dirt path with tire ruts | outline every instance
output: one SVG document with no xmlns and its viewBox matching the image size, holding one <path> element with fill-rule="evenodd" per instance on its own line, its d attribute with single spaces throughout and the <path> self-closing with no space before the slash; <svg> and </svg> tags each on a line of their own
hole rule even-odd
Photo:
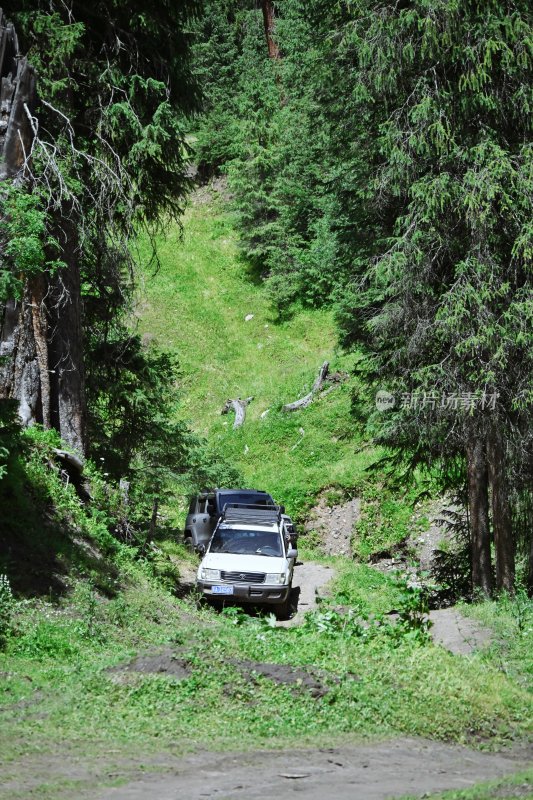
<svg viewBox="0 0 533 800">
<path fill-rule="evenodd" d="M 174 761 L 167 774 L 143 774 L 123 786 L 101 790 L 89 796 L 95 800 L 225 800 L 261 800 L 265 797 L 275 797 L 279 800 L 301 797 L 307 800 L 324 800 L 327 796 L 340 800 L 383 800 L 407 795 L 420 796 L 449 789 L 463 789 L 525 769 L 532 762 L 533 752 L 520 749 L 505 753 L 485 753 L 458 746 L 418 739 L 394 739 L 396 740 L 353 747 L 327 748 L 316 750 L 266 751 L 242 753 L 216 753 L 202 752 Z M 527 784 L 513 788 L 513 797 L 531 798 L 532 786 Z"/>
</svg>

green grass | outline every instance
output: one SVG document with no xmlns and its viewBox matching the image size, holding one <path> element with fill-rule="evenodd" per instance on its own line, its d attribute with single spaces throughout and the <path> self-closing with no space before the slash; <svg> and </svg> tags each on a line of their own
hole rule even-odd
<svg viewBox="0 0 533 800">
<path fill-rule="evenodd" d="M 322 488 L 332 486 L 350 488 L 361 482 L 364 470 L 374 457 L 372 450 L 362 450 L 350 413 L 351 381 L 333 390 L 304 410 L 290 414 L 281 412 L 281 406 L 308 392 L 324 359 L 330 361 L 332 371 L 349 370 L 353 360 L 337 349 L 334 319 L 330 310 L 300 309 L 289 320 L 281 321 L 263 286 L 255 281 L 239 255 L 237 238 L 228 213 L 217 199 L 207 203 L 193 202 L 185 217 L 183 241 L 175 227 L 159 242 L 160 269 L 154 277 L 146 271 L 139 312 L 140 326 L 145 338 L 178 354 L 182 370 L 181 413 L 195 431 L 209 439 L 240 470 L 247 485 L 268 490 L 296 516 L 308 506 Z M 253 396 L 243 430 L 233 431 L 233 415 L 221 416 L 222 406 L 228 398 Z M 246 315 L 255 315 L 246 323 Z"/>
<path fill-rule="evenodd" d="M 500 670 L 497 662 L 476 655 L 466 660 L 393 630 L 390 626 L 363 628 L 356 624 L 331 624 L 330 605 L 321 606 L 302 626 L 290 629 L 271 628 L 268 619 L 238 613 L 222 614 L 175 599 L 152 578 L 142 563 L 124 562 L 120 575 L 125 590 L 107 602 L 96 595 L 86 581 L 78 584 L 73 596 L 58 605 L 27 601 L 18 606 L 15 630 L 0 661 L 0 713 L 2 721 L 4 760 L 15 759 L 23 753 L 53 752 L 65 746 L 80 748 L 87 757 L 116 747 L 119 753 L 207 747 L 217 749 L 323 743 L 327 741 L 407 734 L 466 742 L 491 739 L 500 742 L 522 736 L 529 728 L 533 703 L 526 687 Z M 391 578 L 373 579 L 368 568 L 360 565 L 351 576 L 342 572 L 333 588 L 332 604 L 346 602 L 347 585 L 353 597 L 364 597 L 364 614 L 382 614 L 396 605 L 402 593 Z M 260 677 L 253 680 L 239 673 L 235 659 L 289 664 L 321 671 L 330 691 L 321 699 Z M 183 681 L 156 674 L 111 674 L 107 669 L 159 644 L 175 646 L 191 665 L 191 675 Z"/>
<path fill-rule="evenodd" d="M 475 604 L 461 604 L 462 613 L 475 619 L 494 630 L 494 645 L 487 653 L 487 658 L 499 666 L 501 670 L 529 689 L 533 688 L 533 600 L 529 599 L 523 589 L 519 589 L 514 596 L 504 595 L 497 600 L 483 602 Z"/>
<path fill-rule="evenodd" d="M 402 599 L 401 592 L 398 585 L 393 578 L 365 564 L 355 564 L 343 559 L 337 559 L 336 563 L 337 573 L 334 579 L 332 589 L 334 594 L 341 603 L 357 609 L 362 613 L 386 613 L 392 609 L 397 609 Z"/>
<path fill-rule="evenodd" d="M 124 546 L 113 555 L 117 590 L 109 596 L 94 591 L 94 580 L 70 576 L 71 592 L 59 601 L 21 600 L 16 605 L 4 653 L 0 653 L 0 716 L 4 781 L 32 769 L 38 774 L 43 757 L 54 763 L 74 752 L 90 767 L 91 781 L 105 782 L 110 774 L 124 774 L 125 765 L 154 764 L 161 755 L 205 747 L 212 749 L 313 746 L 401 735 L 418 736 L 491 746 L 519 739 L 531 732 L 532 707 L 530 663 L 524 654 L 533 649 L 526 610 L 519 613 L 520 626 L 510 600 L 483 604 L 474 612 L 508 634 L 489 651 L 466 658 L 453 656 L 408 627 L 398 628 L 389 623 L 386 612 L 403 606 L 406 590 L 392 577 L 342 558 L 330 559 L 337 571 L 329 596 L 298 628 L 273 628 L 268 617 L 256 617 L 234 610 L 221 615 L 191 599 L 178 601 L 170 590 L 176 573 L 168 568 L 169 558 L 178 572 L 194 563 L 176 542 L 159 542 L 158 555 L 141 558 Z M 241 674 L 237 660 L 286 664 L 319 672 L 329 691 L 318 699 L 303 689 L 279 685 L 264 677 Z M 176 648 L 190 666 L 190 675 L 181 681 L 162 674 L 116 673 L 108 669 L 161 646 Z M 80 796 L 88 786 L 82 775 L 65 778 L 53 771 L 37 778 L 30 795 L 41 800 Z M 0 798 L 25 798 L 27 793 L 0 788 Z M 73 501 L 64 498 L 72 513 Z M 120 766 L 110 767 L 110 756 Z"/>
<path fill-rule="evenodd" d="M 499 780 L 480 784 L 469 789 L 457 791 L 449 791 L 433 795 L 423 795 L 428 800 L 510 800 L 515 797 L 521 800 L 533 800 L 533 768 Z M 419 797 L 411 796 L 404 797 L 399 800 L 419 800 Z"/>
</svg>

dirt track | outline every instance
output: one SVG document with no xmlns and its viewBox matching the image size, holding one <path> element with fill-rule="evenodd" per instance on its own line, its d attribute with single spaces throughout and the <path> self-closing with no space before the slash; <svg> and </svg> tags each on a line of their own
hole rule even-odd
<svg viewBox="0 0 533 800">
<path fill-rule="evenodd" d="M 278 626 L 289 627 L 300 624 L 303 620 L 305 613 L 316 608 L 318 595 L 334 576 L 334 570 L 328 566 L 324 566 L 314 562 L 299 563 L 295 568 L 293 580 L 292 605 L 296 611 L 290 619 L 282 622 L 278 622 Z"/>
<path fill-rule="evenodd" d="M 322 800 L 329 797 L 338 800 L 379 800 L 407 795 L 421 795 L 449 789 L 465 789 L 478 782 L 494 779 L 524 768 L 533 755 L 523 750 L 505 754 L 487 754 L 455 746 L 422 740 L 402 739 L 356 747 L 293 751 L 234 753 L 199 753 L 175 762 L 169 774 L 139 775 L 137 779 L 120 787 L 106 789 L 89 796 L 95 800 L 234 800 L 251 800 L 267 797 L 283 800 L 299 796 L 308 800 Z M 531 798 L 531 786 L 515 796 Z"/>
</svg>

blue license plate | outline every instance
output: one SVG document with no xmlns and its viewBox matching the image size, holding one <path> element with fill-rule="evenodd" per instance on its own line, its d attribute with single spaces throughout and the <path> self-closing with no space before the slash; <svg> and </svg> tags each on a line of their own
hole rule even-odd
<svg viewBox="0 0 533 800">
<path fill-rule="evenodd" d="M 212 585 L 212 593 L 214 594 L 233 595 L 234 591 L 233 585 Z"/>
</svg>

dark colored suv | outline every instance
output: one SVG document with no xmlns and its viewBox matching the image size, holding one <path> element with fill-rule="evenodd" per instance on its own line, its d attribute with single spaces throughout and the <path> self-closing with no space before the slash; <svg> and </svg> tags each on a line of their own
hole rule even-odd
<svg viewBox="0 0 533 800">
<path fill-rule="evenodd" d="M 230 504 L 268 506 L 276 506 L 273 499 L 267 492 L 251 489 L 216 489 L 211 492 L 200 493 L 191 500 L 185 525 L 184 538 L 187 545 L 196 550 L 201 545 L 207 545 L 213 533 L 217 523 L 226 505 Z"/>
</svg>

